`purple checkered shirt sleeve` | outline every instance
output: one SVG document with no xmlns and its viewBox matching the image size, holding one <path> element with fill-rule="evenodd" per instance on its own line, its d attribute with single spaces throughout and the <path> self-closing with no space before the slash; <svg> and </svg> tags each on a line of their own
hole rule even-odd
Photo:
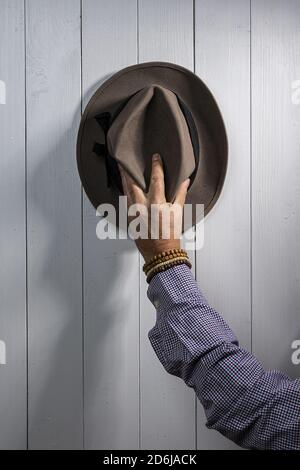
<svg viewBox="0 0 300 470">
<path fill-rule="evenodd" d="M 168 372 L 183 379 L 188 386 L 194 389 L 205 410 L 208 428 L 217 430 L 240 446 L 251 449 L 300 449 L 300 379 L 292 380 L 282 373 L 275 370 L 266 372 L 255 357 L 240 347 L 234 334 L 220 315 L 208 305 L 188 267 L 183 264 L 155 275 L 149 284 L 148 297 L 157 309 L 156 323 L 149 333 L 149 338 L 158 358 Z"/>
</svg>

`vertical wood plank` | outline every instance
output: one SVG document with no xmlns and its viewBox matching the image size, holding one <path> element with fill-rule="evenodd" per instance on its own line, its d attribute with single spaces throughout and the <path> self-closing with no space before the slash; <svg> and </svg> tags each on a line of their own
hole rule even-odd
<svg viewBox="0 0 300 470">
<path fill-rule="evenodd" d="M 295 377 L 299 377 L 299 366 L 292 364 L 292 341 L 300 339 L 299 313 L 300 297 L 299 283 L 300 275 L 300 254 L 299 249 L 300 227 L 300 135 L 299 131 L 300 119 L 300 105 L 292 100 L 292 84 L 300 78 L 300 2 L 295 0 L 279 1 L 254 1 L 252 5 L 252 26 L 253 30 L 252 49 L 252 68 L 253 160 L 253 349 L 266 368 L 278 368 Z"/>
<path fill-rule="evenodd" d="M 179 379 L 167 374 L 158 360 L 149 342 L 148 333 L 155 321 L 155 310 L 148 300 L 146 293 L 148 285 L 146 283 L 144 273 L 140 272 L 141 295 L 140 306 L 141 320 L 141 447 L 148 449 L 190 449 L 195 447 L 195 401 L 193 392 L 187 388 Z M 166 0 L 162 2 L 158 0 L 151 1 L 139 0 L 139 62 L 157 60 L 177 63 L 193 70 L 194 65 L 193 56 L 193 0 Z"/>
<path fill-rule="evenodd" d="M 27 438 L 26 432 L 27 410 L 26 373 L 26 227 L 25 194 L 25 81 L 24 34 L 24 6 L 21 0 L 5 0 L 0 2 L 0 74 L 1 88 L 0 111 L 0 210 L 1 213 L 0 234 L 1 265 L 0 270 L 0 339 L 6 350 L 6 364 L 0 364 L 0 449 L 25 449 Z"/>
<path fill-rule="evenodd" d="M 27 86 L 28 238 L 28 334 L 29 356 L 28 383 L 29 449 L 62 449 L 81 448 L 83 435 L 82 416 L 82 329 L 81 190 L 77 172 L 75 154 L 76 135 L 80 117 L 80 0 L 27 0 L 26 5 L 27 40 L 26 49 L 27 65 L 26 70 Z"/>
<path fill-rule="evenodd" d="M 204 248 L 197 253 L 197 280 L 211 305 L 220 312 L 235 332 L 241 344 L 246 348 L 251 348 L 251 307 L 250 220 L 250 0 L 195 0 L 195 31 L 196 47 L 195 52 L 196 72 L 206 83 L 213 93 L 221 109 L 227 130 L 229 145 L 229 158 L 228 171 L 223 191 L 217 204 L 206 219 Z M 227 449 L 235 446 L 213 431 L 207 430 L 204 425 L 205 421 L 203 410 L 198 404 L 198 449 Z"/>
<path fill-rule="evenodd" d="M 84 194 L 83 258 L 84 262 L 84 318 L 85 372 L 85 447 L 89 449 L 137 449 L 139 445 L 139 264 L 137 252 L 132 241 L 98 240 L 96 236 L 96 225 L 98 221 L 95 211 Z M 82 6 L 82 30 L 83 48 L 82 53 L 83 67 L 82 71 L 84 106 L 101 81 L 114 72 L 137 61 L 137 5 L 135 0 L 116 0 L 108 1 L 84 0 Z"/>
</svg>

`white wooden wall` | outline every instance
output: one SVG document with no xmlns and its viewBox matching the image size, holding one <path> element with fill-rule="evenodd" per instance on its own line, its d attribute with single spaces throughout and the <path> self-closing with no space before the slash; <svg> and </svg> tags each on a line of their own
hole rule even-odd
<svg viewBox="0 0 300 470">
<path fill-rule="evenodd" d="M 6 346 L 6 364 L 0 364 L 0 448 L 5 449 L 119 449 L 219 449 L 236 447 L 217 434 L 205 428 L 204 414 L 193 393 L 178 379 L 166 374 L 150 346 L 147 335 L 155 320 L 155 313 L 145 294 L 147 287 L 141 269 L 141 259 L 130 241 L 98 241 L 95 234 L 97 218 L 80 185 L 75 158 L 76 136 L 82 110 L 99 84 L 112 73 L 130 64 L 154 60 L 175 62 L 195 71 L 208 85 L 218 101 L 226 123 L 230 147 L 228 174 L 221 198 L 205 222 L 205 248 L 194 256 L 194 272 L 210 303 L 224 315 L 244 346 L 253 350 L 266 367 L 280 368 L 293 376 L 299 376 L 300 367 L 291 363 L 292 341 L 299 339 L 300 283 L 300 95 L 294 88 L 300 79 L 300 0 L 0 0 L 0 342 Z"/>
</svg>

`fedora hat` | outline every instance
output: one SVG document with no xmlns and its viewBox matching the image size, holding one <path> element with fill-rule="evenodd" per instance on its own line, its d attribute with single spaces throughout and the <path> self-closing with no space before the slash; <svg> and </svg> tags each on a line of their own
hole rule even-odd
<svg viewBox="0 0 300 470">
<path fill-rule="evenodd" d="M 212 208 L 220 195 L 226 173 L 228 149 L 225 126 L 216 101 L 207 87 L 197 76 L 188 70 L 175 64 L 160 62 L 150 62 L 131 66 L 121 70 L 112 76 L 99 87 L 90 100 L 81 119 L 77 142 L 77 161 L 79 174 L 87 196 L 95 208 L 104 203 L 112 203 L 118 210 L 118 198 L 123 192 L 118 164 L 124 168 L 144 191 L 148 190 L 151 171 L 151 161 L 153 153 L 159 153 L 163 161 L 167 202 L 172 202 L 180 183 L 190 177 L 190 183 L 185 203 L 192 204 L 203 204 L 205 216 Z M 199 221 L 193 213 L 193 224 Z"/>
</svg>

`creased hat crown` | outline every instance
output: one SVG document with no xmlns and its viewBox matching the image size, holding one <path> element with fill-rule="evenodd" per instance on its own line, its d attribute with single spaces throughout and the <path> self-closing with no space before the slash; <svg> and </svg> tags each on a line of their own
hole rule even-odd
<svg viewBox="0 0 300 470">
<path fill-rule="evenodd" d="M 114 120 L 107 133 L 107 144 L 109 153 L 133 178 L 144 191 L 148 190 L 151 171 L 151 161 L 153 153 L 160 153 L 164 166 L 166 197 L 169 202 L 173 200 L 181 182 L 191 176 L 196 166 L 194 152 L 188 125 L 176 95 L 171 91 L 156 84 L 142 89 L 133 95 L 127 102 L 121 111 Z"/>
</svg>

